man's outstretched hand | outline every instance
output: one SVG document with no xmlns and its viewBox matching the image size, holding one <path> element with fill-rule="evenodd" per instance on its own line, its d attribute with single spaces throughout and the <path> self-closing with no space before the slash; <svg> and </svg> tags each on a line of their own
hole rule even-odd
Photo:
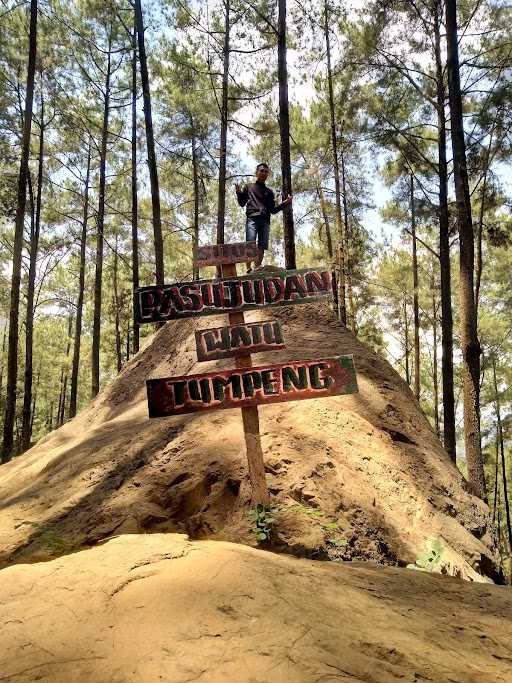
<svg viewBox="0 0 512 683">
<path fill-rule="evenodd" d="M 286 199 L 283 201 L 283 205 L 289 205 L 291 204 L 293 199 L 292 195 L 288 195 Z"/>
</svg>

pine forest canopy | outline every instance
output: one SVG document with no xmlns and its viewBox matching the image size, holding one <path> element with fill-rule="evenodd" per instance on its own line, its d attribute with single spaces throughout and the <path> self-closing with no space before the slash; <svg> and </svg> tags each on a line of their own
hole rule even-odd
<svg viewBox="0 0 512 683">
<path fill-rule="evenodd" d="M 3 463 L 76 414 L 144 343 L 153 326 L 139 327 L 133 315 L 133 291 L 139 287 L 198 279 L 192 256 L 198 245 L 244 241 L 244 215 L 237 202 L 233 185 L 252 181 L 257 161 L 270 164 L 269 181 L 278 202 L 293 193 L 294 203 L 273 219 L 267 262 L 290 269 L 327 267 L 335 273 L 335 302 L 341 323 L 383 353 L 410 385 L 450 456 L 458 463 L 473 490 L 491 505 L 504 561 L 510 561 L 512 533 L 508 506 L 512 473 L 511 347 L 512 301 L 509 283 L 512 258 L 510 167 L 512 152 L 511 9 L 498 0 L 428 0 L 422 3 L 374 0 L 369 2 L 212 0 L 209 4 L 192 0 L 4 0 L 0 8 L 0 171 L 0 338 L 0 411 L 3 429 Z"/>
</svg>

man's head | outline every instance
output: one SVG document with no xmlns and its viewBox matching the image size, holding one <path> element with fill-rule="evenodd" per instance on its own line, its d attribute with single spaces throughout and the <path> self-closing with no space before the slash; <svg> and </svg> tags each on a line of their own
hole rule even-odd
<svg viewBox="0 0 512 683">
<path fill-rule="evenodd" d="M 269 168 L 268 164 L 264 163 L 259 163 L 256 168 L 256 179 L 261 182 L 265 182 L 269 174 Z"/>
</svg>

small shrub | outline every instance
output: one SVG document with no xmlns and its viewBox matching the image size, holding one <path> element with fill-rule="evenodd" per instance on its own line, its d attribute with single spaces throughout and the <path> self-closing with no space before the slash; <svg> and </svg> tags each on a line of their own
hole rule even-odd
<svg viewBox="0 0 512 683">
<path fill-rule="evenodd" d="M 427 547 L 425 552 L 417 558 L 414 564 L 407 565 L 407 568 L 419 571 L 428 572 L 433 572 L 440 565 L 444 551 L 444 546 L 439 538 L 431 538 L 426 545 Z"/>
</svg>

